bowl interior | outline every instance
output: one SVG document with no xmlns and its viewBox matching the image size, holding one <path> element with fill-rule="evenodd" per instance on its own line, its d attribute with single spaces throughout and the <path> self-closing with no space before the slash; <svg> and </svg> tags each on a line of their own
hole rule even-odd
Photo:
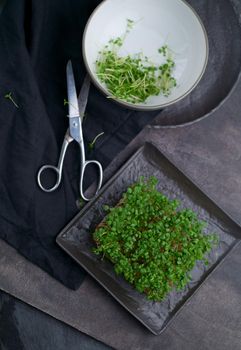
<svg viewBox="0 0 241 350">
<path fill-rule="evenodd" d="M 87 23 L 83 39 L 83 54 L 87 69 L 91 77 L 95 83 L 105 94 L 109 95 L 105 85 L 100 82 L 96 75 L 95 62 L 98 56 L 98 52 L 107 44 L 109 40 L 123 35 L 126 29 L 128 19 L 135 21 L 134 26 L 126 37 L 123 45 L 119 51 L 120 55 L 135 54 L 141 52 L 149 58 L 153 63 L 158 64 L 162 62 L 158 50 L 161 46 L 166 45 L 170 48 L 175 63 L 174 76 L 177 82 L 177 86 L 172 91 L 168 98 L 162 95 L 149 97 L 145 103 L 137 104 L 133 104 L 118 100 L 119 102 L 130 108 L 143 109 L 154 109 L 169 105 L 186 96 L 196 85 L 201 78 L 207 64 L 208 50 L 208 44 L 205 30 L 199 18 L 188 4 L 181 0 L 104 0 L 95 10 Z"/>
</svg>

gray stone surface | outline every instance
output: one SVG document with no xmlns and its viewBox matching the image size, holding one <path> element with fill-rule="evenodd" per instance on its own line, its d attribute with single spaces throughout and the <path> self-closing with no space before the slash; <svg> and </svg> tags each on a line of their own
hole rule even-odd
<svg viewBox="0 0 241 350">
<path fill-rule="evenodd" d="M 24 303 L 4 292 L 0 292 L 0 349 L 3 350 L 78 350 L 110 350 L 110 348 L 94 339 L 57 320 L 42 312 L 38 311 L 34 308 Z"/>
<path fill-rule="evenodd" d="M 27 261 L 1 240 L 0 249 L 0 288 L 5 291 L 81 331 L 94 337 L 117 349 L 161 349 L 222 349 L 241 349 L 241 249 L 240 245 L 231 253 L 225 261 L 207 281 L 173 322 L 161 336 L 155 337 L 132 317 L 99 286 L 89 276 L 77 291 L 70 291 L 38 268 Z M 188 174 L 238 222 L 241 223 L 241 117 L 240 101 L 241 89 L 240 82 L 235 91 L 227 102 L 210 116 L 198 123 L 184 127 L 170 128 L 147 127 L 113 162 L 106 172 L 106 178 L 112 175 L 121 164 L 146 140 L 150 141 L 182 167 Z"/>
</svg>

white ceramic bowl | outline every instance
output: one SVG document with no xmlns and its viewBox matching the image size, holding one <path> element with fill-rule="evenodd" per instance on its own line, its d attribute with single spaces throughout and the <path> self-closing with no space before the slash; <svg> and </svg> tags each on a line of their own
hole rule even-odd
<svg viewBox="0 0 241 350">
<path fill-rule="evenodd" d="M 166 43 L 173 53 L 173 57 L 175 64 L 175 69 L 173 74 L 177 82 L 177 86 L 173 88 L 171 94 L 167 97 L 162 95 L 149 97 L 145 103 L 135 104 L 130 103 L 117 99 L 117 101 L 126 107 L 141 110 L 151 110 L 158 109 L 176 102 L 188 95 L 194 88 L 200 80 L 206 68 L 208 57 L 208 39 L 203 25 L 199 17 L 189 5 L 184 0 L 104 0 L 100 4 L 94 11 L 87 22 L 83 37 L 83 55 L 87 70 L 96 86 L 106 95 L 110 95 L 104 84 L 101 83 L 96 74 L 95 62 L 98 56 L 98 52 L 107 44 L 110 39 L 120 36 L 125 32 L 126 28 L 127 19 L 135 20 L 135 24 L 133 28 L 127 36 L 120 51 L 120 55 L 135 54 L 141 51 L 155 63 L 160 62 L 160 55 L 157 50 Z"/>
</svg>

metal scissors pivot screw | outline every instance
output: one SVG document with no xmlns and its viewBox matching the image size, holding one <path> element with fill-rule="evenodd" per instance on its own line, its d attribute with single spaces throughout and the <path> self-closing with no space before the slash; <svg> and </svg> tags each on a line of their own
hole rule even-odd
<svg viewBox="0 0 241 350">
<path fill-rule="evenodd" d="M 93 164 L 97 167 L 99 176 L 98 181 L 97 189 L 94 198 L 101 187 L 103 179 L 103 172 L 102 165 L 98 161 L 94 160 L 85 161 L 85 153 L 83 137 L 82 126 L 82 121 L 87 104 L 90 85 L 90 80 L 88 75 L 86 76 L 80 92 L 79 103 L 78 101 L 75 84 L 73 70 L 71 61 L 68 61 L 66 70 L 67 78 L 68 101 L 69 113 L 68 115 L 69 119 L 69 127 L 66 132 L 62 146 L 57 166 L 49 165 L 45 165 L 41 167 L 38 173 L 37 177 L 37 181 L 39 186 L 43 191 L 48 192 L 52 192 L 58 188 L 60 184 L 62 177 L 63 164 L 65 155 L 69 144 L 73 141 L 75 141 L 79 144 L 80 150 L 80 159 L 81 163 L 80 170 L 80 195 L 85 201 L 89 201 L 94 197 L 90 198 L 85 197 L 83 189 L 83 183 L 85 171 L 88 165 Z M 57 177 L 56 182 L 53 187 L 49 188 L 44 187 L 41 181 L 41 177 L 42 173 L 47 170 L 51 170 L 55 172 Z"/>
</svg>

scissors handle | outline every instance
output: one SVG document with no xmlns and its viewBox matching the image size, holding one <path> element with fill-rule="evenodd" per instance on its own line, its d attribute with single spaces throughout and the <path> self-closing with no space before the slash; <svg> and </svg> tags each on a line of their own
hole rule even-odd
<svg viewBox="0 0 241 350">
<path fill-rule="evenodd" d="M 58 167 L 57 167 L 50 165 L 43 165 L 39 170 L 37 178 L 38 184 L 41 189 L 45 192 L 51 192 L 55 191 L 58 187 L 61 181 L 62 174 L 61 173 Z M 48 188 L 43 185 L 41 181 L 41 176 L 44 171 L 46 171 L 47 170 L 51 170 L 55 172 L 56 174 L 56 182 L 52 187 Z"/>
<path fill-rule="evenodd" d="M 62 145 L 62 146 L 59 158 L 58 164 L 57 166 L 49 165 L 45 165 L 40 168 L 38 172 L 37 179 L 38 184 L 41 189 L 45 192 L 52 192 L 56 190 L 59 186 L 62 178 L 62 172 L 64 159 L 66 152 L 68 146 L 72 139 L 69 135 L 68 129 L 67 131 Z M 55 172 L 56 174 L 56 182 L 52 187 L 48 188 L 47 188 L 43 185 L 41 179 L 41 175 L 47 170 L 51 170 Z"/>
<path fill-rule="evenodd" d="M 100 189 L 102 184 L 103 178 L 103 171 L 101 163 L 95 160 L 90 160 L 84 162 L 81 169 L 80 182 L 80 192 L 81 196 L 85 201 L 89 201 L 95 197 Z M 85 171 L 88 165 L 91 165 L 89 164 L 94 164 L 97 166 L 99 174 L 99 180 L 97 186 L 96 192 L 95 193 L 91 198 L 87 198 L 84 194 L 83 189 L 83 182 Z"/>
</svg>

